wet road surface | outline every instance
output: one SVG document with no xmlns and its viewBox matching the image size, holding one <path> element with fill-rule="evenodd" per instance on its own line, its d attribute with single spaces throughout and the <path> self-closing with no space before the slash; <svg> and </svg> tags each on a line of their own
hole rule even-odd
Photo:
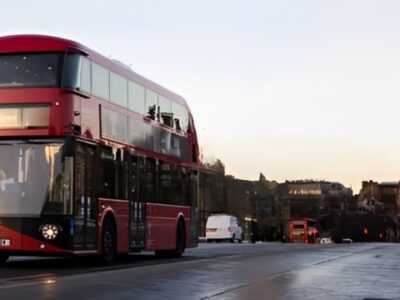
<svg viewBox="0 0 400 300">
<path fill-rule="evenodd" d="M 87 258 L 71 259 L 15 258 L 0 269 L 0 299 L 135 299 L 209 299 L 213 300 L 230 299 L 400 299 L 400 244 L 366 244 L 320 245 L 283 244 L 277 243 L 247 244 L 201 244 L 199 248 L 188 250 L 182 259 L 157 259 L 150 253 L 120 258 L 118 262 L 110 266 L 99 266 L 95 260 Z"/>
</svg>

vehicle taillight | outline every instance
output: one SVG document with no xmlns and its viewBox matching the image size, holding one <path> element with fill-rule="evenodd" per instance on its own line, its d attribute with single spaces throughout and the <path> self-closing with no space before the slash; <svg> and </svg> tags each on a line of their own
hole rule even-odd
<svg viewBox="0 0 400 300">
<path fill-rule="evenodd" d="M 232 228 L 230 227 L 227 228 L 228 232 L 232 232 Z"/>
</svg>

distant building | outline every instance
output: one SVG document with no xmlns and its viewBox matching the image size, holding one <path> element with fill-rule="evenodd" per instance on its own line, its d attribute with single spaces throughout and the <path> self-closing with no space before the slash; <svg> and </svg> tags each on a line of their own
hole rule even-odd
<svg viewBox="0 0 400 300">
<path fill-rule="evenodd" d="M 400 241 L 400 182 L 384 182 L 364 181 L 359 195 L 353 196 L 352 190 L 337 182 L 309 180 L 286 181 L 280 184 L 275 181 L 269 181 L 261 173 L 258 180 L 254 181 L 239 179 L 229 175 L 225 175 L 224 166 L 218 159 L 214 164 L 209 165 L 200 173 L 198 213 L 199 235 L 205 237 L 205 227 L 208 216 L 217 213 L 225 213 L 235 215 L 240 221 L 244 230 L 246 239 L 269 240 L 284 240 L 289 238 L 289 221 L 293 218 L 311 218 L 317 220 L 320 233 L 339 241 L 344 237 L 352 238 L 356 241 Z"/>
<path fill-rule="evenodd" d="M 276 196 L 276 188 L 279 184 L 274 181 L 268 181 L 261 173 L 258 181 L 253 181 L 237 179 L 229 175 L 225 176 L 221 169 L 209 168 L 209 170 L 200 172 L 200 185 L 198 211 L 199 209 L 199 235 L 204 237 L 206 221 L 209 215 L 217 213 L 226 213 L 231 214 L 237 217 L 241 223 L 248 239 L 251 236 L 246 227 L 257 228 L 257 239 L 266 240 L 276 240 L 281 238 L 282 233 L 281 214 L 280 204 Z"/>
<path fill-rule="evenodd" d="M 358 196 L 357 202 L 359 210 L 365 210 L 384 214 L 390 216 L 400 216 L 400 182 L 384 182 L 380 183 L 372 181 L 362 181 L 362 187 Z"/>
<path fill-rule="evenodd" d="M 380 221 L 372 223 L 370 222 L 362 225 L 368 230 L 368 239 L 371 240 L 400 241 L 400 182 L 385 182 L 379 183 L 371 180 L 369 181 L 363 181 L 361 190 L 357 198 L 357 210 L 359 214 L 370 215 Z"/>
<path fill-rule="evenodd" d="M 282 227 L 281 205 L 278 198 L 276 196 L 279 184 L 275 181 L 268 181 L 263 174 L 260 174 L 259 180 L 254 182 L 254 193 L 252 197 L 254 205 L 254 215 L 258 221 L 258 234 L 260 239 L 271 241 L 281 239 L 283 234 Z"/>
<path fill-rule="evenodd" d="M 286 237 L 289 233 L 289 220 L 292 218 L 303 217 L 316 219 L 323 225 L 322 232 L 326 231 L 335 225 L 331 220 L 333 215 L 337 215 L 347 210 L 352 198 L 352 190 L 337 182 L 306 180 L 300 180 L 296 181 L 287 181 L 279 186 L 278 193 L 278 197 L 280 201 L 282 210 L 282 221 L 284 225 L 283 229 Z"/>
<path fill-rule="evenodd" d="M 287 181 L 283 184 L 285 187 L 284 191 L 287 192 L 280 196 L 289 200 L 290 210 L 290 217 L 306 217 L 317 218 L 324 214 L 331 213 L 334 211 L 341 211 L 345 209 L 352 196 L 352 190 L 337 182 L 300 180 L 298 181 Z"/>
</svg>

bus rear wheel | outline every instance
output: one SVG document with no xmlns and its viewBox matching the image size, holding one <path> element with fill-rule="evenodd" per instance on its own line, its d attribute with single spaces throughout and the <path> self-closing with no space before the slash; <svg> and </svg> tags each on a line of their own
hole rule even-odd
<svg viewBox="0 0 400 300">
<path fill-rule="evenodd" d="M 105 263 L 109 264 L 110 263 L 115 259 L 116 253 L 116 232 L 115 227 L 113 223 L 110 218 L 107 218 L 104 222 L 103 226 L 102 235 L 102 259 Z"/>
<path fill-rule="evenodd" d="M 179 222 L 178 224 L 177 231 L 177 246 L 175 250 L 174 257 L 180 257 L 183 253 L 185 251 L 186 245 L 186 240 L 185 227 L 183 222 Z"/>
<path fill-rule="evenodd" d="M 178 224 L 177 229 L 177 233 L 176 248 L 171 250 L 159 250 L 155 251 L 155 255 L 160 258 L 177 258 L 181 257 L 186 247 L 186 237 L 184 224 L 181 220 Z"/>
</svg>

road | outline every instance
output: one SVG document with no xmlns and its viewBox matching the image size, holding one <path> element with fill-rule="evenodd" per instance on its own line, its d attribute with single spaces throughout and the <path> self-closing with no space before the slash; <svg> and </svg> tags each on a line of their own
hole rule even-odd
<svg viewBox="0 0 400 300">
<path fill-rule="evenodd" d="M 8 263 L 0 268 L 0 300 L 25 299 L 161 299 L 208 299 L 212 300 L 235 299 L 400 299 L 400 244 L 372 244 L 312 245 L 270 243 L 252 244 L 228 244 L 201 244 L 199 248 L 187 250 L 181 259 L 157 259 L 150 253 L 141 254 L 122 258 L 110 266 L 99 266 L 95 260 L 87 258 L 74 259 L 54 258 L 50 259 L 36 258 L 14 258 Z"/>
</svg>

